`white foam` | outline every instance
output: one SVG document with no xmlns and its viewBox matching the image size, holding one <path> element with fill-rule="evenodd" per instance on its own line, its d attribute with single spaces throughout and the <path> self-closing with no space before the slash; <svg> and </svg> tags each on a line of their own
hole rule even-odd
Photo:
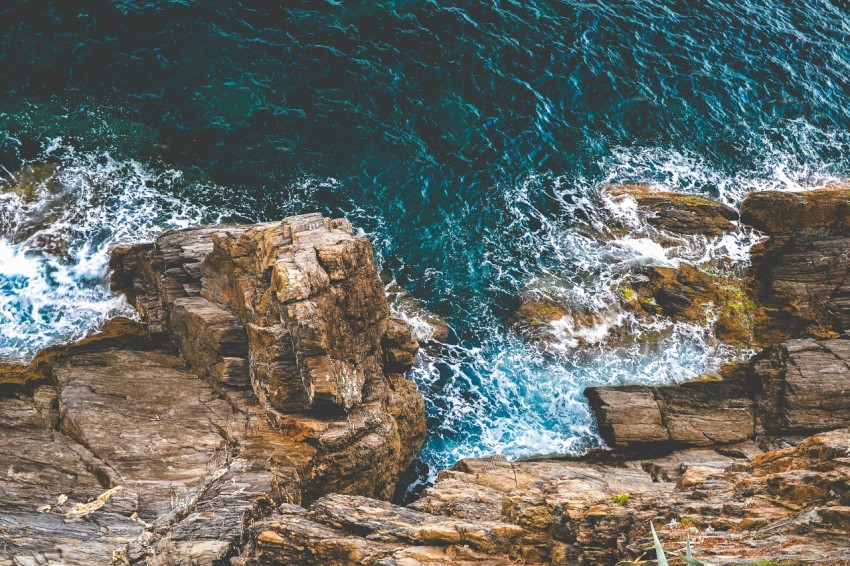
<svg viewBox="0 0 850 566">
<path fill-rule="evenodd" d="M 116 242 L 137 242 L 151 239 L 166 228 L 180 228 L 199 223 L 205 219 L 212 220 L 202 206 L 186 203 L 168 194 L 183 177 L 177 170 L 155 170 L 136 161 L 114 159 L 107 153 L 80 155 L 57 139 L 50 142 L 46 153 L 60 164 L 53 178 L 37 188 L 38 200 L 26 203 L 16 194 L 2 194 L 0 205 L 0 359 L 26 360 L 38 349 L 54 343 L 77 339 L 115 315 L 133 316 L 134 312 L 124 300 L 110 293 L 106 279 L 110 248 Z"/>
</svg>

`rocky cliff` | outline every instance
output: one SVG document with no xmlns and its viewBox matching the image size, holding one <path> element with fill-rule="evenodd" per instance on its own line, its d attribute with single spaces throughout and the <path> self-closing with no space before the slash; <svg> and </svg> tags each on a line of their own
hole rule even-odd
<svg viewBox="0 0 850 566">
<path fill-rule="evenodd" d="M 391 318 L 368 240 L 354 234 L 347 222 L 308 215 L 256 226 L 214 226 L 166 233 L 154 243 L 116 249 L 112 259 L 114 290 L 125 294 L 141 315 L 142 323 L 117 319 L 83 342 L 42 352 L 29 366 L 1 369 L 9 393 L 0 400 L 0 449 L 3 465 L 0 480 L 0 564 L 220 564 L 242 550 L 251 524 L 282 504 L 307 504 L 330 492 L 388 499 L 424 440 L 424 403 L 414 384 L 402 376 L 412 364 L 418 346 L 404 322 Z"/>
<path fill-rule="evenodd" d="M 646 316 L 701 317 L 709 304 L 721 306 L 715 329 L 718 339 L 758 349 L 748 362 L 723 367 L 721 374 L 678 386 L 589 388 L 586 393 L 609 449 L 574 459 L 547 458 L 512 463 L 500 457 L 460 461 L 408 508 L 389 503 L 396 482 L 425 437 L 423 400 L 405 377 L 418 347 L 405 323 L 390 316 L 368 242 L 342 221 L 307 215 L 254 226 L 213 226 L 166 233 L 153 243 L 115 249 L 112 285 L 136 307 L 143 322 L 115 319 L 86 341 L 42 351 L 28 367 L 0 367 L 0 460 L 0 564 L 231 564 L 235 565 L 600 564 L 656 558 L 649 529 L 653 521 L 672 564 L 690 543 L 697 564 L 739 564 L 769 560 L 789 563 L 850 564 L 850 340 L 846 340 L 850 190 L 752 194 L 737 211 L 705 199 L 653 192 L 643 187 L 613 187 L 610 198 L 630 199 L 658 233 L 719 237 L 746 223 L 765 233 L 745 273 L 721 276 L 684 262 L 677 267 L 647 268 L 636 276 L 629 307 Z"/>
</svg>

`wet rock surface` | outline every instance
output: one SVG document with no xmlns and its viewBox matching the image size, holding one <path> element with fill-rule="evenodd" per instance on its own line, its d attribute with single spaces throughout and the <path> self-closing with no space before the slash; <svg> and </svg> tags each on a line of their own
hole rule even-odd
<svg viewBox="0 0 850 566">
<path fill-rule="evenodd" d="M 0 564 L 223 564 L 243 549 L 250 525 L 282 504 L 308 503 L 330 492 L 388 498 L 424 440 L 424 404 L 414 384 L 404 378 L 418 347 L 405 323 L 391 318 L 367 240 L 354 236 L 348 224 L 310 215 L 252 227 L 210 227 L 165 233 L 158 241 L 115 250 L 113 288 L 126 294 L 142 316 L 142 324 L 119 318 L 80 343 L 42 351 L 30 365 L 0 367 L 9 394 L 0 399 L 0 452 L 4 466 L 0 478 Z"/>
<path fill-rule="evenodd" d="M 635 203 L 639 214 L 645 218 L 648 224 L 660 230 L 681 235 L 717 236 L 734 231 L 737 227 L 733 223 L 740 217 L 735 209 L 717 201 L 694 195 L 660 191 L 655 191 L 648 187 L 640 185 L 610 185 L 603 190 L 604 196 L 620 202 L 628 198 Z"/>
<path fill-rule="evenodd" d="M 544 458 L 512 463 L 500 457 L 461 460 L 408 508 L 388 503 L 399 477 L 418 451 L 425 433 L 423 399 L 403 374 L 414 362 L 418 345 L 405 321 L 391 316 L 368 241 L 355 235 L 347 223 L 310 215 L 254 226 L 216 226 L 168 233 L 155 242 L 115 250 L 113 286 L 135 304 L 143 323 L 117 319 L 86 341 L 41 352 L 31 365 L 1 367 L 0 430 L 0 564 L 322 564 L 610 564 L 653 554 L 648 523 L 653 522 L 669 555 L 681 553 L 688 537 L 698 559 L 718 565 L 763 561 L 850 564 L 847 536 L 850 523 L 850 340 L 842 339 L 842 269 L 818 269 L 843 262 L 844 206 L 838 192 L 825 193 L 825 205 L 814 192 L 799 203 L 783 195 L 776 207 L 811 207 L 804 221 L 780 229 L 752 211 L 763 204 L 742 206 L 742 219 L 770 235 L 752 262 L 759 287 L 734 287 L 683 268 L 646 275 L 646 287 L 632 289 L 637 307 L 684 319 L 703 314 L 705 302 L 754 301 L 741 345 L 767 345 L 746 363 L 725 367 L 720 376 L 672 386 L 589 388 L 586 393 L 609 449 L 577 459 Z M 692 234 L 723 233 L 737 220 L 723 208 L 679 199 L 671 205 L 631 188 L 627 194 L 650 212 L 660 230 Z M 788 286 L 788 272 L 771 266 L 767 259 L 797 265 L 805 277 Z M 549 324 L 559 312 L 545 304 L 523 319 Z M 801 259 L 788 251 L 804 242 L 825 254 Z M 772 304 L 756 293 L 771 286 L 784 290 Z"/>
</svg>

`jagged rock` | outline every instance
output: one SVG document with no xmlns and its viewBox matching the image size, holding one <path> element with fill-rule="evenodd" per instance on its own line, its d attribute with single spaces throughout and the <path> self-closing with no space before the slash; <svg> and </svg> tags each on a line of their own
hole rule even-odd
<svg viewBox="0 0 850 566">
<path fill-rule="evenodd" d="M 734 222 L 738 220 L 738 213 L 732 208 L 717 201 L 694 195 L 657 191 L 645 186 L 633 185 L 613 185 L 603 188 L 604 194 L 610 198 L 620 201 L 627 198 L 634 200 L 640 213 L 651 226 L 678 235 L 694 235 L 717 236 L 736 230 Z"/>
<path fill-rule="evenodd" d="M 682 261 L 677 267 L 648 266 L 635 270 L 620 291 L 624 306 L 632 312 L 648 316 L 662 315 L 674 321 L 695 323 L 703 325 L 713 319 L 715 335 L 723 342 L 740 347 L 753 347 L 761 345 L 761 336 L 754 331 L 756 321 L 762 314 L 762 307 L 752 300 L 749 291 L 749 281 L 747 277 L 714 274 Z"/>
<path fill-rule="evenodd" d="M 173 337 L 187 363 L 202 375 L 210 375 L 220 382 L 232 385 L 249 385 L 247 333 L 234 314 L 201 297 L 188 297 L 175 300 L 174 307 L 170 316 Z"/>
<path fill-rule="evenodd" d="M 110 258 L 111 286 L 113 290 L 124 295 L 140 314 L 151 332 L 169 331 L 168 317 L 175 299 L 200 296 L 200 265 L 213 248 L 213 236 L 223 234 L 242 234 L 248 226 L 217 225 L 168 231 L 158 238 L 156 242 L 114 247 Z"/>
<path fill-rule="evenodd" d="M 742 220 L 767 234 L 769 238 L 752 248 L 752 268 L 757 285 L 756 298 L 768 308 L 767 315 L 756 330 L 768 336 L 782 328 L 793 336 L 833 337 L 850 327 L 850 250 L 850 188 L 828 188 L 797 193 L 772 191 L 752 193 L 741 204 Z"/>
<path fill-rule="evenodd" d="M 392 356 L 398 347 L 416 352 L 415 342 L 399 344 L 399 332 L 406 332 L 408 341 L 411 333 L 405 324 L 388 321 L 388 306 L 374 264 L 372 248 L 366 238 L 355 236 L 348 222 L 327 220 L 316 214 L 287 219 L 280 223 L 251 227 L 240 236 L 220 235 L 214 239 L 214 248 L 202 266 L 202 296 L 233 311 L 248 331 L 251 379 L 257 396 L 276 410 L 289 411 L 315 408 L 321 410 L 350 410 L 362 402 L 366 382 L 382 379 L 381 339 L 390 344 L 386 349 L 389 371 L 405 371 L 413 363 L 409 354 L 396 361 Z"/>
<path fill-rule="evenodd" d="M 326 496 L 307 509 L 283 505 L 276 514 L 252 525 L 249 546 L 234 563 L 243 566 L 287 563 L 298 564 L 501 564 L 513 561 L 554 564 L 612 564 L 624 557 L 635 557 L 652 549 L 648 523 L 653 520 L 669 555 L 681 552 L 689 534 L 696 558 L 718 564 L 771 559 L 804 560 L 814 555 L 826 562 L 845 558 L 850 469 L 846 456 L 850 430 L 843 429 L 810 438 L 793 448 L 765 453 L 750 443 L 728 445 L 722 453 L 708 448 L 684 450 L 666 457 L 629 459 L 601 453 L 583 460 L 550 460 L 509 462 L 502 458 L 462 460 L 454 469 L 442 472 L 435 485 L 409 509 L 357 497 Z"/>
<path fill-rule="evenodd" d="M 614 564 L 618 559 L 637 556 L 652 549 L 648 521 L 654 522 L 668 555 L 682 553 L 686 536 L 690 535 L 695 558 L 718 565 L 763 560 L 806 561 L 815 556 L 824 564 L 846 560 L 847 499 L 850 495 L 850 468 L 846 456 L 850 430 L 843 429 L 809 438 L 795 448 L 763 453 L 744 444 L 728 446 L 722 454 L 708 449 L 694 449 L 677 452 L 675 462 L 665 458 L 622 459 L 605 455 L 584 460 L 509 462 L 499 459 L 465 460 L 439 477 L 437 482 L 414 507 L 422 511 L 472 520 L 480 516 L 515 523 L 523 528 L 525 545 L 518 553 L 529 561 L 556 564 Z"/>
<path fill-rule="evenodd" d="M 431 564 L 509 564 L 508 556 L 518 544 L 524 530 L 517 525 L 503 522 L 486 522 L 476 518 L 471 521 L 435 515 L 365 498 L 334 495 L 320 499 L 308 510 L 284 506 L 280 513 L 253 526 L 251 546 L 237 563 L 245 566 L 271 564 L 335 565 L 361 564 L 402 565 Z"/>
<path fill-rule="evenodd" d="M 150 328 L 162 327 L 162 320 L 192 367 L 224 383 L 239 383 L 246 363 L 253 389 L 276 426 L 319 447 L 312 473 L 308 474 L 305 492 L 309 500 L 330 490 L 390 497 L 399 474 L 410 464 L 424 437 L 424 403 L 413 385 L 398 376 L 411 367 L 417 347 L 406 324 L 389 316 L 387 302 L 374 265 L 371 246 L 343 220 L 330 221 L 314 214 L 248 227 L 213 227 L 191 230 L 166 233 L 150 249 L 143 247 L 115 252 L 113 286 L 136 302 Z M 381 473 L 362 474 L 372 467 Z M 246 335 L 247 353 L 241 345 Z"/>
<path fill-rule="evenodd" d="M 0 476 L 0 491 L 18 506 L 6 513 L 0 501 L 0 564 L 9 557 L 23 563 L 62 559 L 62 564 L 122 563 L 221 564 L 242 548 L 249 525 L 282 503 L 310 502 L 332 491 L 388 498 L 424 440 L 424 402 L 415 385 L 401 375 L 412 365 L 417 346 L 404 322 L 391 318 L 367 240 L 355 236 L 347 223 L 310 215 L 258 226 L 219 226 L 168 232 L 153 243 L 115 249 L 113 287 L 127 295 L 145 321 L 111 320 L 100 333 L 72 345 L 44 350 L 29 366 L 0 366 L 0 383 L 31 386 L 41 382 L 56 385 L 0 401 L 0 426 L 10 431 L 0 437 L 0 454 L 15 454 L 6 477 Z M 80 518 L 38 510 L 65 492 Z M 291 382 L 291 389 L 268 395 L 262 378 Z M 45 477 L 35 482 L 32 469 L 42 469 Z"/>
</svg>

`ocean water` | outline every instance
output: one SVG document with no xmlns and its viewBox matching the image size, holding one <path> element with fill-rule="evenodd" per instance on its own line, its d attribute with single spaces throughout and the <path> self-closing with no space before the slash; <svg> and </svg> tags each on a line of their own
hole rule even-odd
<svg viewBox="0 0 850 566">
<path fill-rule="evenodd" d="M 348 219 L 372 240 L 387 285 L 409 295 L 396 309 L 425 335 L 417 305 L 447 319 L 453 331 L 447 345 L 423 351 L 412 373 L 427 401 L 429 438 L 410 479 L 416 484 L 463 457 L 502 453 L 511 457 L 576 453 L 601 444 L 581 392 L 589 384 L 681 382 L 745 354 L 714 342 L 709 329 L 660 319 L 648 325 L 622 311 L 615 289 L 635 264 L 702 263 L 724 257 L 740 267 L 758 235 L 744 231 L 721 240 L 685 239 L 671 250 L 654 244 L 630 207 L 607 201 L 598 190 L 607 183 L 640 183 L 667 190 L 706 195 L 734 205 L 751 190 L 811 188 L 847 178 L 850 165 L 850 7 L 847 2 L 716 1 L 384 1 L 238 2 L 78 0 L 65 2 L 2 2 L 0 11 L 0 359 L 24 360 L 45 345 L 79 337 L 129 306 L 109 293 L 105 280 L 109 246 L 115 242 L 148 240 L 166 228 L 218 221 L 261 221 L 313 210 Z M 590 328 L 566 319 L 553 324 L 554 341 L 547 350 L 523 340 L 513 328 L 512 317 L 522 298 L 556 299 L 594 316 Z M 633 338 L 614 345 L 606 339 L 612 329 Z M 614 219 L 631 227 L 627 234 L 611 230 Z"/>
</svg>

